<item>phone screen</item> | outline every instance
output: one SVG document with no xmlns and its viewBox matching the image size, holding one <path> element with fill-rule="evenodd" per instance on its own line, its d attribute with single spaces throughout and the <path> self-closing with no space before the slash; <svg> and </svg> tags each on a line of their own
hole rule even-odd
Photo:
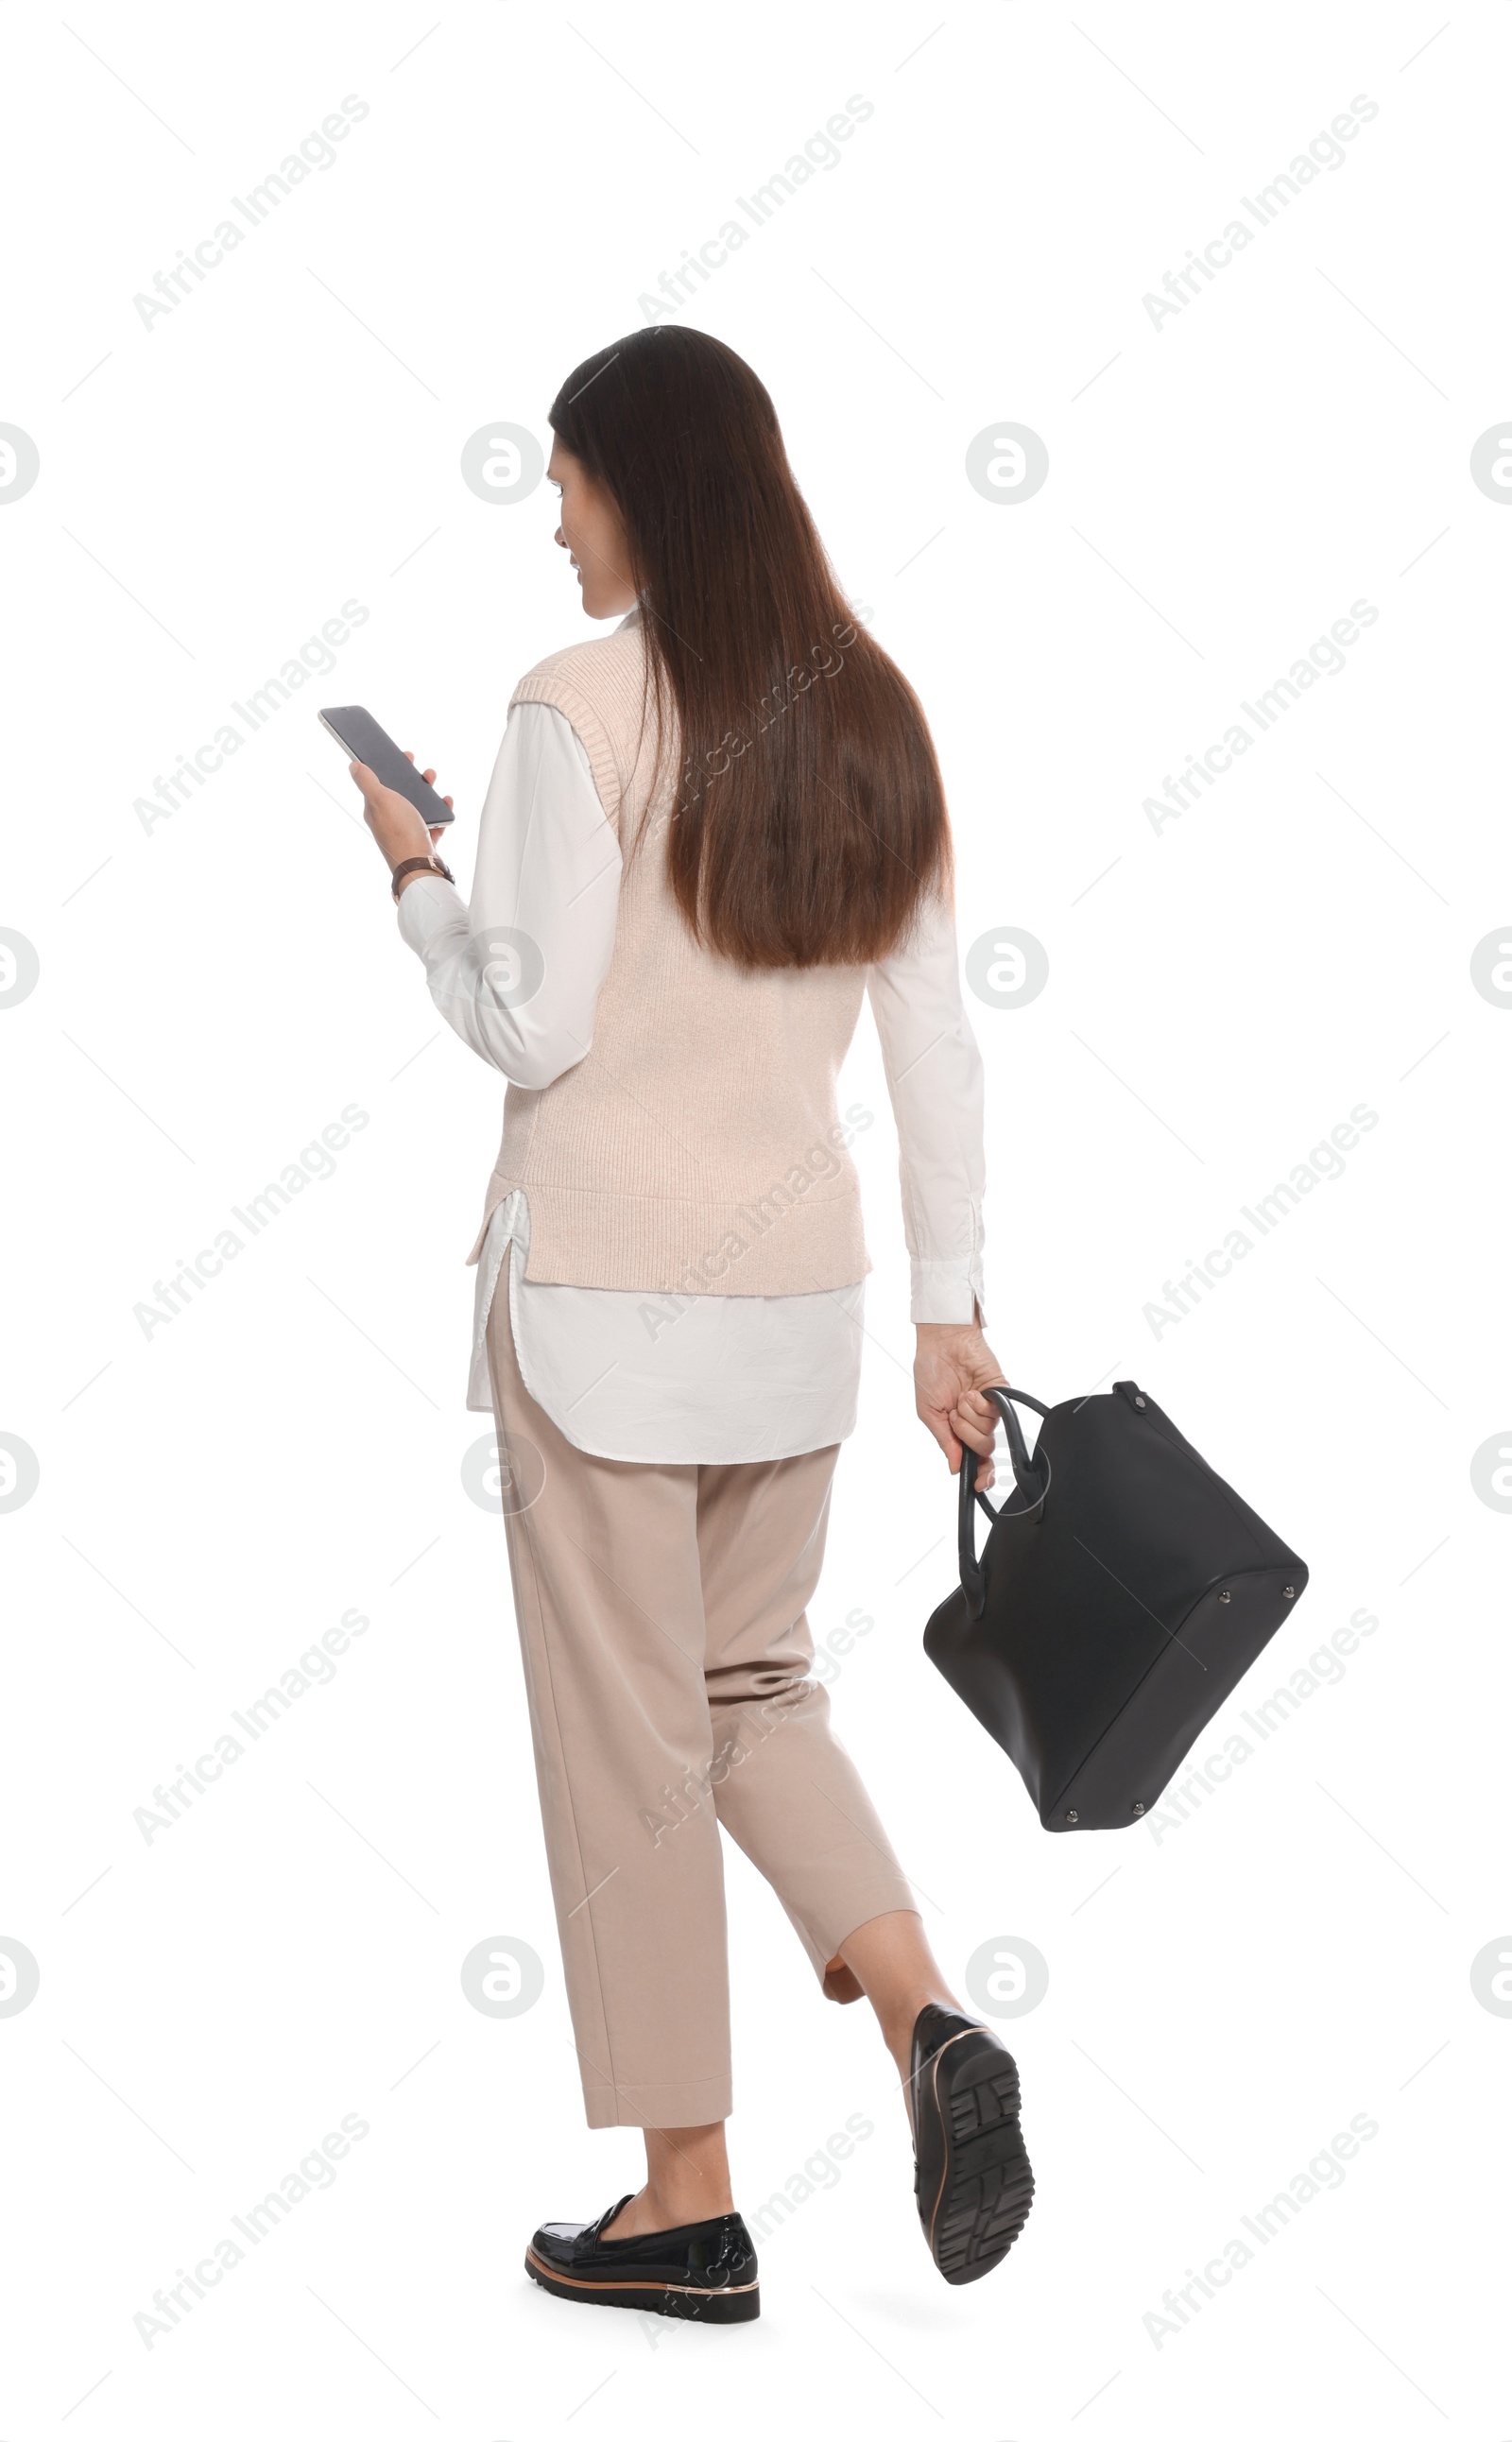
<svg viewBox="0 0 1512 2442">
<path fill-rule="evenodd" d="M 322 708 L 317 718 L 352 758 L 369 766 L 383 784 L 408 798 L 430 828 L 451 824 L 455 815 L 364 706 Z"/>
</svg>

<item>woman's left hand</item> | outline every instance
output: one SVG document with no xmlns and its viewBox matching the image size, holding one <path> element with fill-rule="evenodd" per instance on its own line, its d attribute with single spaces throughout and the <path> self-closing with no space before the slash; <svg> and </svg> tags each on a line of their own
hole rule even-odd
<svg viewBox="0 0 1512 2442">
<path fill-rule="evenodd" d="M 994 1481 L 993 1453 L 999 1411 L 985 1394 L 987 1385 L 1008 1382 L 978 1325 L 916 1325 L 915 1388 L 916 1412 L 945 1453 L 953 1474 L 960 1470 L 963 1443 L 976 1454 L 978 1488 L 990 1489 Z"/>
<path fill-rule="evenodd" d="M 429 829 L 417 810 L 398 792 L 383 785 L 370 767 L 355 760 L 348 768 L 363 795 L 365 818 L 392 872 L 408 858 L 428 856 L 444 836 L 442 828 Z M 427 769 L 421 776 L 432 786 L 437 776 L 434 769 Z M 447 794 L 443 801 L 450 808 L 454 800 Z M 414 761 L 413 752 L 406 749 L 408 759 Z"/>
</svg>

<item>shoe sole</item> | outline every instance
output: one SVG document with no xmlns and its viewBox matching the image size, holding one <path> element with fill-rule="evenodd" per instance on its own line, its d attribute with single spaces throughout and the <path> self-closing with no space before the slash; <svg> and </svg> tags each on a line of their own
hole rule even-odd
<svg viewBox="0 0 1512 2442">
<path fill-rule="evenodd" d="M 1000 2263 L 1025 2226 L 1035 2187 L 1019 2123 L 1020 2088 L 1016 2064 L 990 2035 L 975 2028 L 949 2039 L 932 2058 L 920 2101 L 936 2115 L 943 2160 L 938 2188 L 924 2226 L 934 2261 L 947 2282 L 958 2286 L 979 2279 Z"/>
<path fill-rule="evenodd" d="M 640 2310 L 706 2324 L 737 2324 L 759 2318 L 759 2282 L 716 2290 L 665 2282 L 594 2281 L 557 2272 L 528 2248 L 524 2262 L 526 2272 L 542 2288 L 568 2301 Z"/>
</svg>

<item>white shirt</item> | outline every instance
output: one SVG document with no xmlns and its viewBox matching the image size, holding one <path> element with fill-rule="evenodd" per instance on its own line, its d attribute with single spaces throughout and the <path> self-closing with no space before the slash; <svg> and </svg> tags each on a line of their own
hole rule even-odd
<svg viewBox="0 0 1512 2442">
<path fill-rule="evenodd" d="M 668 1464 L 730 1464 L 791 1456 L 846 1438 L 855 1426 L 865 1283 L 832 1291 L 781 1296 L 672 1295 L 528 1282 L 524 1276 L 530 1227 L 526 1194 L 518 1189 L 495 1210 L 480 1253 L 467 1407 L 491 1413 L 484 1333 L 505 1256 L 514 1346 L 527 1389 L 574 1446 L 605 1458 Z M 544 1088 L 590 1050 L 596 1003 L 613 951 L 622 856 L 575 732 L 555 707 L 524 702 L 513 708 L 483 807 L 470 906 L 440 877 L 412 881 L 399 899 L 399 931 L 424 960 L 435 1007 L 479 1055 L 522 1087 Z M 868 970 L 867 984 L 900 1139 L 900 1172 L 916 1321 L 968 1322 L 981 1307 L 982 1066 L 960 996 L 953 919 L 938 902 L 910 946 Z M 520 935 L 539 952 L 540 981 L 525 999 L 514 998 L 522 975 Z"/>
</svg>

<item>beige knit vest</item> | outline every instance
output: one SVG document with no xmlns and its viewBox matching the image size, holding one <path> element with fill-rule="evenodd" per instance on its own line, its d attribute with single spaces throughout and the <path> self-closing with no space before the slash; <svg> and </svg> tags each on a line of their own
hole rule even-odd
<svg viewBox="0 0 1512 2442">
<path fill-rule="evenodd" d="M 550 655 L 519 683 L 511 701 L 555 706 L 579 737 L 624 861 L 613 956 L 597 1004 L 591 1051 L 575 1066 L 539 1091 L 508 1084 L 499 1161 L 489 1181 L 484 1217 L 516 1187 L 525 1192 L 530 1222 L 527 1280 L 666 1294 L 771 1295 L 832 1289 L 859 1280 L 870 1267 L 864 1241 L 859 1182 L 837 1115 L 836 1080 L 856 1026 L 867 971 L 857 965 L 747 972 L 694 942 L 666 876 L 667 820 L 676 799 L 677 737 L 655 758 L 655 717 L 645 702 L 646 647 L 637 612 L 610 634 Z"/>
</svg>

